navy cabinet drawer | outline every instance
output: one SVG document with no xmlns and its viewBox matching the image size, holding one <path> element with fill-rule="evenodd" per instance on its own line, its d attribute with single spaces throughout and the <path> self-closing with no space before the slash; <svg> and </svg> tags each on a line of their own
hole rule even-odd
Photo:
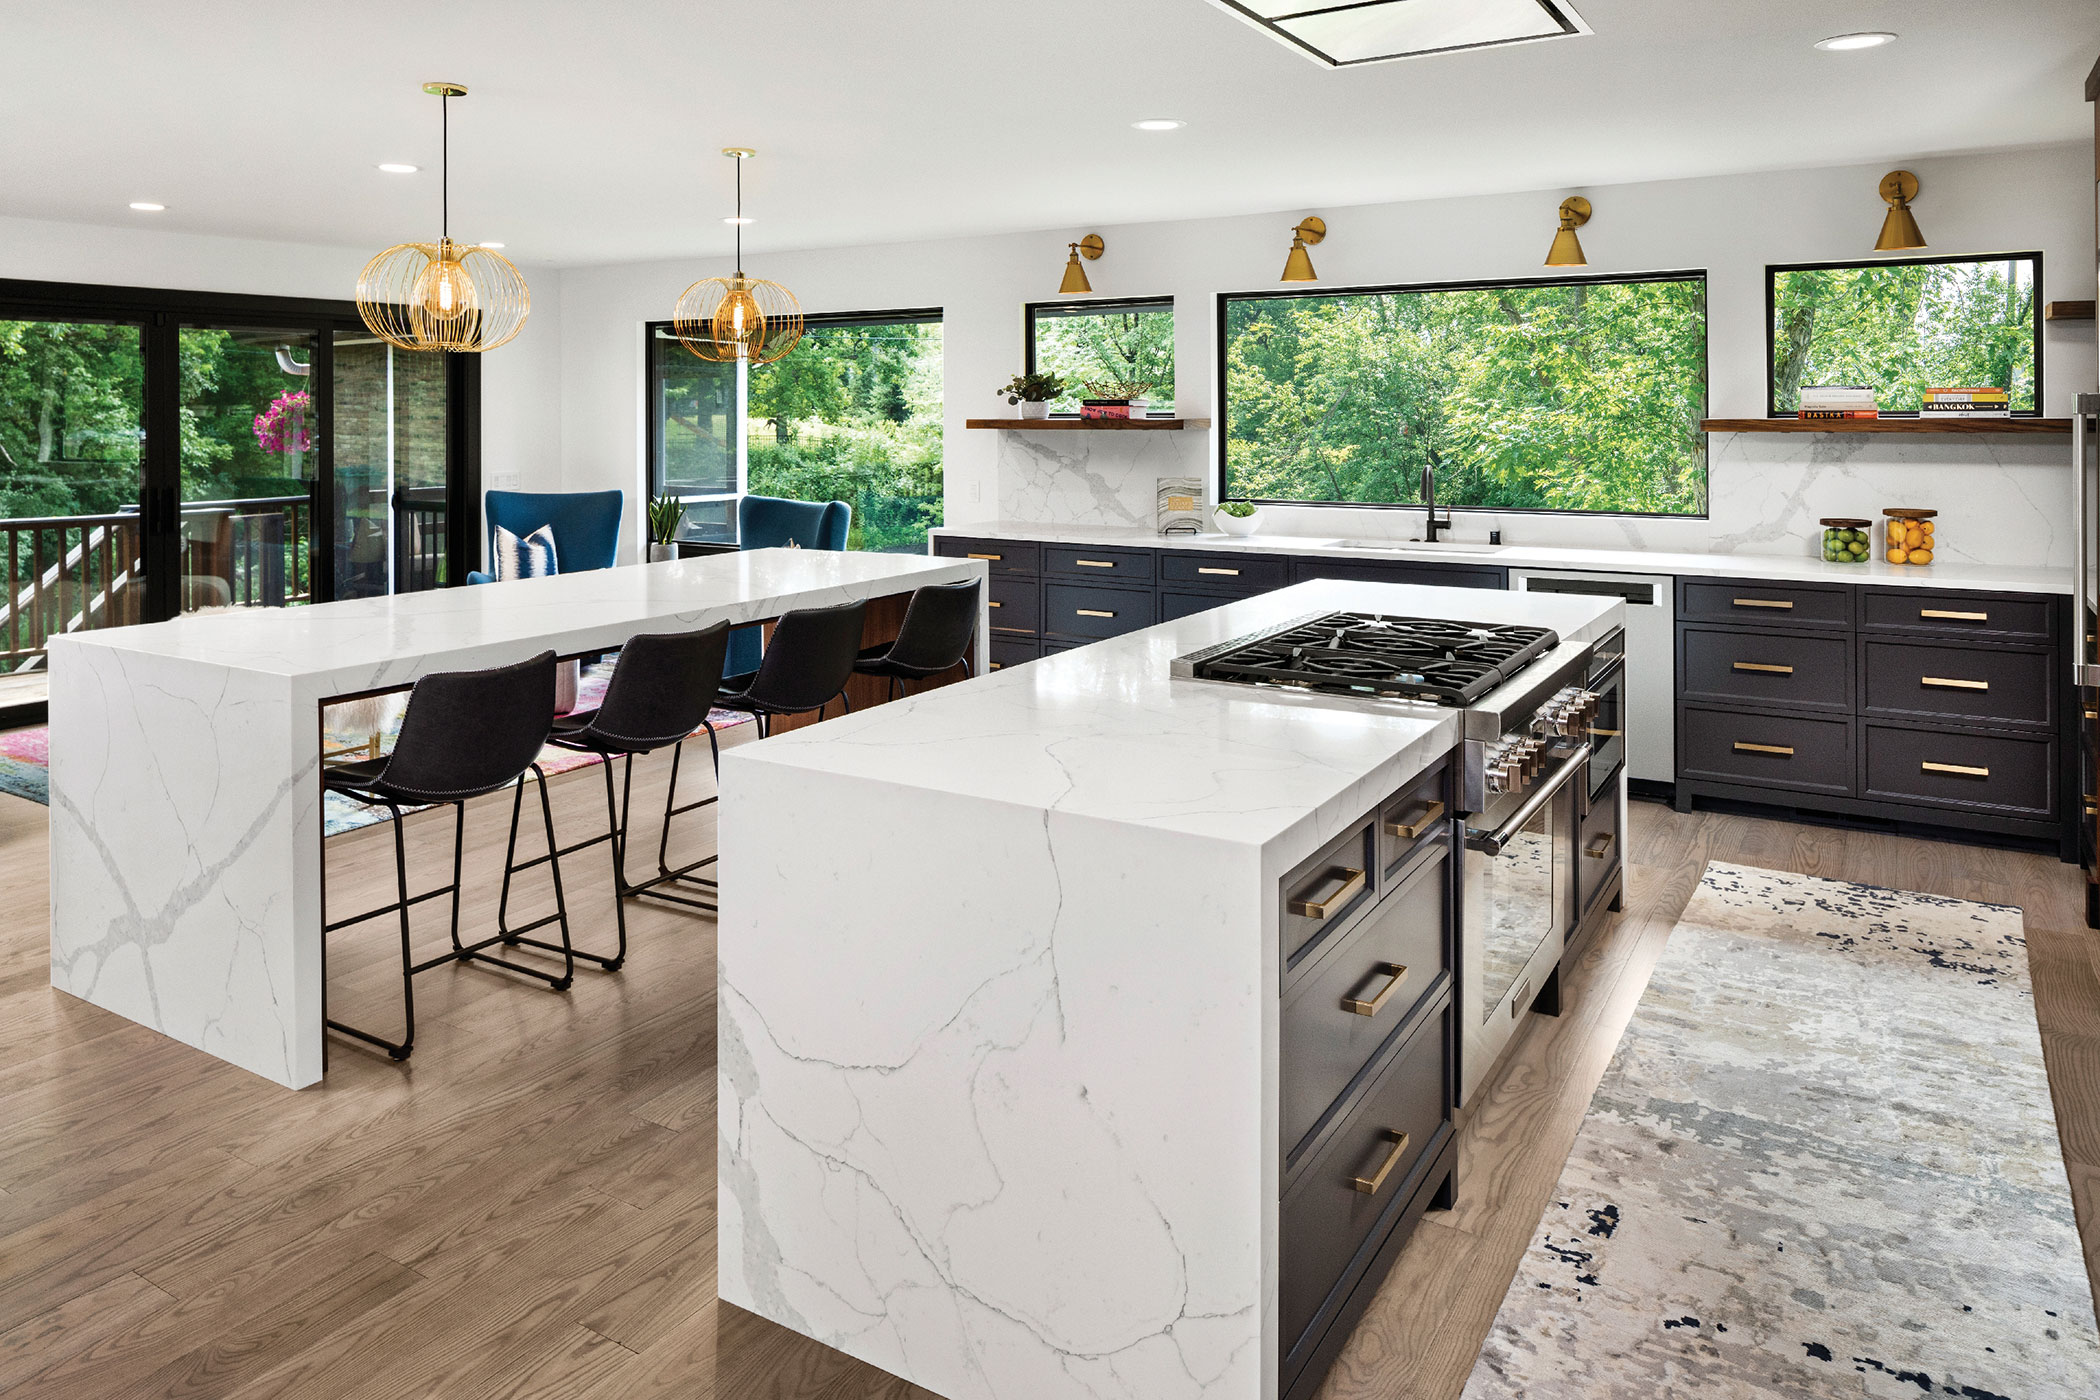
<svg viewBox="0 0 2100 1400">
<path fill-rule="evenodd" d="M 1176 620 L 1236 602 L 1249 595 L 1206 592 L 1163 587 L 1159 593 L 1159 621 L 1163 622 Z"/>
<path fill-rule="evenodd" d="M 1871 714 L 2049 730 L 2056 724 L 2055 652 L 2042 650 L 1869 640 L 1863 644 L 1864 710 Z"/>
<path fill-rule="evenodd" d="M 940 536 L 935 539 L 934 551 L 938 556 L 983 559 L 991 575 L 1023 573 L 1031 575 L 1040 571 L 1041 547 L 1036 542 L 977 539 L 951 536 Z"/>
<path fill-rule="evenodd" d="M 1680 620 L 1722 620 L 1760 626 L 1848 630 L 1852 627 L 1853 603 L 1851 587 L 1842 585 L 1780 584 L 1741 580 L 1686 579 L 1679 580 L 1678 615 Z"/>
<path fill-rule="evenodd" d="M 1404 882 L 1384 894 L 1363 920 L 1299 979 L 1283 1001 L 1280 1040 L 1280 1147 L 1287 1159 L 1384 1046 L 1395 1036 L 1423 997 L 1443 984 L 1453 904 L 1448 839 L 1444 849 L 1419 861 Z"/>
<path fill-rule="evenodd" d="M 1053 544 L 1044 547 L 1044 570 L 1047 574 L 1101 580 L 1148 582 L 1153 578 L 1153 551 L 1140 549 L 1080 547 Z"/>
<path fill-rule="evenodd" d="M 1588 813 L 1582 818 L 1577 833 L 1576 884 L 1578 917 L 1586 916 L 1621 865 L 1622 860 L 1618 782 L 1614 781 L 1608 789 L 1592 801 Z"/>
<path fill-rule="evenodd" d="M 993 634 L 1018 634 L 1035 635 L 1040 629 L 1040 586 L 1035 578 L 994 574 L 989 581 L 988 613 Z"/>
<path fill-rule="evenodd" d="M 1449 785 L 1450 763 L 1441 761 L 1388 800 L 1379 810 L 1377 838 L 1382 872 L 1394 872 L 1416 849 L 1448 828 L 1453 814 Z"/>
<path fill-rule="evenodd" d="M 1906 728 L 1868 723 L 1864 726 L 1866 797 L 1953 810 L 1965 810 L 2019 818 L 2052 818 L 2056 811 L 2056 745 L 2048 739 Z"/>
<path fill-rule="evenodd" d="M 1337 559 L 1320 557 L 1299 557 L 1294 564 L 1295 580 L 1301 582 L 1316 579 L 1336 579 L 1449 587 L 1467 587 L 1500 590 L 1506 588 L 1507 577 L 1504 569 L 1480 566 L 1422 564 L 1401 561 Z"/>
<path fill-rule="evenodd" d="M 995 635 L 988 640 L 987 651 L 989 669 L 997 671 L 1038 659 L 1041 653 L 1040 643 L 1034 638 L 1014 638 Z"/>
<path fill-rule="evenodd" d="M 1286 557 L 1201 553 L 1164 549 L 1159 555 L 1158 570 L 1162 582 L 1193 584 L 1204 588 L 1243 593 L 1263 592 L 1286 586 L 1290 581 L 1290 563 Z"/>
<path fill-rule="evenodd" d="M 1680 710 L 1678 742 L 1678 777 L 1751 787 L 1842 796 L 1850 796 L 1854 785 L 1853 721 L 1849 718 L 1802 715 L 1767 715 L 1687 705 Z"/>
<path fill-rule="evenodd" d="M 1155 598 L 1150 590 L 1090 586 L 1049 580 L 1043 586 L 1043 627 L 1045 632 L 1096 640 L 1116 636 L 1154 624 Z"/>
<path fill-rule="evenodd" d="M 1787 635 L 1731 628 L 1686 626 L 1680 629 L 1679 673 L 1682 698 L 1688 701 L 1742 702 L 1842 713 L 1852 711 L 1852 643 L 1848 636 Z"/>
<path fill-rule="evenodd" d="M 1367 817 L 1302 863 L 1281 881 L 1279 927 L 1286 969 L 1301 961 L 1314 945 L 1333 941 L 1372 902 L 1375 886 L 1373 859 L 1375 853 L 1374 822 Z"/>
<path fill-rule="evenodd" d="M 1946 636 L 1974 636 L 1997 640 L 2051 642 L 2056 640 L 2057 601 L 2038 595 L 1948 592 L 1937 590 L 1863 589 L 1861 625 L 1865 630 Z"/>
</svg>

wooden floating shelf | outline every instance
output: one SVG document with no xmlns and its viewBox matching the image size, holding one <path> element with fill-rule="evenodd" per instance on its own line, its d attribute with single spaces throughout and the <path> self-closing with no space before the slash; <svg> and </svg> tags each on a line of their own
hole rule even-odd
<svg viewBox="0 0 2100 1400">
<path fill-rule="evenodd" d="M 2072 425 L 2068 418 L 2013 417 L 1942 419 L 1900 418 L 1812 420 L 1785 418 L 1707 419 L 1700 422 L 1701 431 L 1717 433 L 1865 433 L 1987 435 L 2052 433 L 2069 434 Z"/>
<path fill-rule="evenodd" d="M 1073 417 L 1053 417 L 1041 419 L 1003 418 L 989 419 L 966 419 L 965 427 L 969 429 L 1021 430 L 1037 431 L 1178 431 L 1188 428 L 1208 428 L 1212 420 L 1205 418 L 1106 418 L 1084 419 Z"/>
<path fill-rule="evenodd" d="M 2078 301 L 2061 301 L 2046 303 L 2044 311 L 2044 320 L 2048 322 L 2067 321 L 2090 321 L 2096 318 L 2096 302 L 2091 300 Z"/>
</svg>

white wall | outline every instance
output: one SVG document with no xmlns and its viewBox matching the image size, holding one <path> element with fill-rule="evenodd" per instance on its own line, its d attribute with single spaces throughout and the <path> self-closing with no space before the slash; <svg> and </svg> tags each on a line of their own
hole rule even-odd
<svg viewBox="0 0 2100 1400">
<path fill-rule="evenodd" d="M 0 218 L 0 278 L 279 296 L 351 299 L 360 269 L 376 249 L 265 242 L 163 231 Z M 552 269 L 524 268 L 533 299 L 528 325 L 516 341 L 483 357 L 483 464 L 485 485 L 497 487 L 558 478 L 560 470 L 561 281 Z"/>
<path fill-rule="evenodd" d="M 1087 270 L 1099 296 L 1172 295 L 1177 301 L 1177 403 L 1184 416 L 1207 416 L 1215 404 L 1215 294 L 1276 287 L 1293 222 L 1311 211 L 1326 217 L 1331 236 L 1312 252 L 1323 286 L 1538 276 L 1560 198 L 1580 191 L 1597 210 L 1581 236 L 1594 273 L 1703 268 L 1709 273 L 1711 410 L 1715 417 L 1763 416 L 1765 264 L 1867 256 L 1881 220 L 1878 165 L 1101 228 L 1108 252 Z M 955 524 L 999 518 L 1148 524 L 1156 475 L 1214 475 L 1215 434 L 1019 434 L 964 430 L 963 419 L 1006 412 L 991 390 L 1021 368 L 1022 303 L 1053 298 L 1068 241 L 1094 229 L 1083 224 L 1034 234 L 772 254 L 761 221 L 747 240 L 747 270 L 788 284 L 812 313 L 937 305 L 946 311 L 947 520 Z M 1888 504 L 1935 505 L 1949 514 L 1945 553 L 1994 562 L 2069 562 L 2064 440 L 1742 436 L 1712 438 L 1709 521 L 1460 514 L 1460 535 L 1475 537 L 1498 525 L 1509 541 L 1794 552 L 1817 514 L 1871 513 Z M 531 478 L 544 487 L 642 489 L 642 324 L 667 317 L 680 291 L 695 278 L 729 272 L 726 260 L 700 259 L 567 270 L 562 275 L 561 475 Z M 1915 212 L 1936 253 L 2042 250 L 2046 299 L 2092 298 L 2095 238 L 2089 150 L 2072 145 L 1985 156 L 1904 161 L 1923 181 Z M 2061 415 L 2076 389 L 2095 385 L 2094 330 L 2086 324 L 2051 326 L 2046 333 L 2044 409 Z M 1377 534 L 1418 529 L 1420 512 L 1314 509 L 1272 511 L 1272 527 L 1303 533 Z"/>
</svg>

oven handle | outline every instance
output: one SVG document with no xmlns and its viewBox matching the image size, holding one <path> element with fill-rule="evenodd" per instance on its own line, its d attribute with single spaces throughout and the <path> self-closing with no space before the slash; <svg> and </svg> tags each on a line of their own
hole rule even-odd
<svg viewBox="0 0 2100 1400">
<path fill-rule="evenodd" d="M 1499 828 L 1492 832 L 1466 832 L 1465 848 L 1497 856 L 1539 809 L 1547 803 L 1582 770 L 1591 753 L 1590 745 L 1585 743 L 1569 756 L 1547 781 L 1541 783 L 1513 815 Z"/>
</svg>

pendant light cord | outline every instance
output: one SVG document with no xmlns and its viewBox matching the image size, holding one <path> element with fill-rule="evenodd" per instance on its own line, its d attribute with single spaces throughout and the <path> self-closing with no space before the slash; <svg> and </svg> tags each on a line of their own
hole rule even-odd
<svg viewBox="0 0 2100 1400">
<path fill-rule="evenodd" d="M 744 158 L 740 156 L 734 159 L 736 170 L 736 191 L 735 256 L 737 277 L 741 278 L 743 274 L 741 264 L 741 233 L 743 225 L 741 210 L 741 172 Z"/>
<path fill-rule="evenodd" d="M 449 242 L 449 93 L 441 95 L 441 242 Z"/>
</svg>

